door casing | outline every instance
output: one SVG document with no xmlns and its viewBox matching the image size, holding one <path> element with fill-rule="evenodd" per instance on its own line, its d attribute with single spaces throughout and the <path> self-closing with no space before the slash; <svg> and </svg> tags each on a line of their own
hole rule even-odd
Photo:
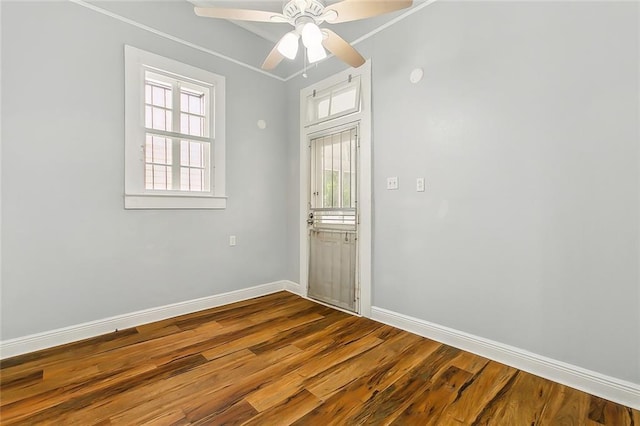
<svg viewBox="0 0 640 426">
<path fill-rule="evenodd" d="M 372 140 L 371 117 L 371 60 L 367 60 L 365 64 L 356 69 L 352 68 L 343 71 L 301 90 L 300 96 L 300 183 L 299 229 L 300 237 L 299 251 L 300 283 L 302 295 L 307 298 L 309 262 L 309 243 L 306 219 L 309 200 L 309 153 L 308 145 L 310 136 L 334 128 L 357 122 L 359 126 L 359 143 L 358 192 L 358 257 L 357 261 L 359 273 L 357 287 L 359 289 L 357 313 L 365 317 L 371 317 L 372 255 L 372 155 L 371 144 Z M 306 100 L 315 90 L 319 91 L 333 86 L 348 79 L 350 75 L 355 76 L 359 75 L 361 80 L 360 96 L 361 100 L 361 111 L 352 114 L 305 127 L 306 107 Z"/>
</svg>

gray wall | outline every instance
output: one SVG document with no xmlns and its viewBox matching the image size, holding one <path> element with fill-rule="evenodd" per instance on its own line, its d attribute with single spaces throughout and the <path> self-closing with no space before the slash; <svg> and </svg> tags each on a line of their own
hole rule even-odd
<svg viewBox="0 0 640 426">
<path fill-rule="evenodd" d="M 379 35 L 370 49 L 374 61 L 374 167 L 375 207 L 373 292 L 374 304 L 640 384 L 639 210 L 638 3 L 492 3 L 437 3 Z M 407 76 L 413 66 L 425 67 L 426 77 L 420 85 L 409 84 Z M 385 177 L 399 175 L 400 191 L 385 191 Z M 427 193 L 415 193 L 415 177 L 427 177 Z"/>
<path fill-rule="evenodd" d="M 357 46 L 373 62 L 374 305 L 481 336 L 640 384 L 640 199 L 638 3 L 518 2 L 437 2 Z M 283 84 L 72 5 L 58 3 L 31 15 L 32 5 L 3 4 L 2 19 L 3 339 L 280 279 L 298 280 L 298 197 L 299 185 L 298 90 L 344 68 L 334 58 L 311 70 L 309 79 L 295 78 Z M 228 210 L 219 212 L 129 212 L 122 210 L 122 43 L 128 43 L 228 76 Z M 414 67 L 425 68 L 425 80 L 414 86 L 407 79 Z M 385 191 L 385 178 L 399 175 L 400 190 Z M 415 177 L 427 178 L 427 192 L 415 193 Z M 257 118 L 265 118 L 270 126 L 262 133 L 254 126 Z M 229 249 L 226 236 L 237 233 L 239 246 Z M 36 93 L 41 102 L 29 102 Z"/>
<path fill-rule="evenodd" d="M 373 305 L 480 336 L 640 384 L 639 117 L 639 31 L 637 3 L 560 2 L 437 2 L 357 46 L 373 64 L 373 157 L 374 216 Z M 290 228 L 291 239 L 289 279 L 298 279 L 297 221 Z M 298 78 L 288 83 L 288 102 L 297 109 L 299 89 L 313 83 Z M 297 166 L 297 128 L 289 130 L 291 161 Z M 416 67 L 424 67 L 425 79 L 417 85 L 409 83 L 409 72 Z M 388 176 L 399 176 L 400 190 L 388 192 L 384 187 Z M 415 178 L 426 177 L 427 192 L 415 192 Z M 322 65 L 329 73 L 339 70 L 332 61 Z M 310 74 L 314 81 L 327 76 L 325 70 Z M 291 179 L 300 179 L 297 169 L 291 171 Z"/>
<path fill-rule="evenodd" d="M 4 2 L 2 12 L 2 340 L 17 337 L 143 309 L 225 292 L 281 279 L 285 276 L 286 193 L 282 191 L 288 166 L 284 109 L 285 103 L 283 83 L 68 2 L 21 3 Z M 228 209 L 221 211 L 124 211 L 123 206 L 124 106 L 123 47 L 125 43 L 221 74 L 227 77 L 227 177 Z M 248 37 L 244 31 L 228 23 L 227 37 Z M 262 131 L 255 126 L 258 119 L 266 119 L 269 128 Z M 228 247 L 228 235 L 237 235 L 238 246 Z M 157 8 L 159 22 L 171 8 Z M 207 32 L 197 44 L 206 45 Z M 250 46 L 261 46 L 257 36 Z"/>
</svg>

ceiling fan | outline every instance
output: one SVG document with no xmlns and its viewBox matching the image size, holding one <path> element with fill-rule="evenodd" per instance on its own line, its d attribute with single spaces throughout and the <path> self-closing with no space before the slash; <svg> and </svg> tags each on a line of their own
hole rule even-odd
<svg viewBox="0 0 640 426">
<path fill-rule="evenodd" d="M 291 24 L 295 29 L 285 34 L 278 42 L 262 64 L 262 69 L 269 70 L 275 68 L 284 58 L 295 59 L 298 52 L 300 38 L 306 50 L 308 62 L 313 63 L 323 59 L 327 56 L 325 49 L 333 54 L 352 67 L 358 67 L 365 63 L 365 59 L 346 41 L 330 29 L 319 27 L 323 23 L 343 23 L 372 17 L 407 8 L 412 5 L 412 0 L 344 0 L 328 5 L 322 0 L 287 0 L 284 5 L 282 13 L 256 10 L 209 7 L 194 7 L 197 16 L 245 21 L 285 23 Z"/>
</svg>

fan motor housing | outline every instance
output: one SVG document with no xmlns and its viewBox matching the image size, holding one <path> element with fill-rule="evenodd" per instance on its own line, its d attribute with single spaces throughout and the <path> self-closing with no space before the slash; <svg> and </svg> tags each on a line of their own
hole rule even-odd
<svg viewBox="0 0 640 426">
<path fill-rule="evenodd" d="M 306 16 L 313 18 L 314 20 L 322 15 L 325 7 L 322 1 L 316 0 L 291 0 L 283 7 L 283 14 L 293 22 L 295 22 L 299 17 Z M 302 2 L 304 5 L 304 10 L 299 6 Z"/>
</svg>

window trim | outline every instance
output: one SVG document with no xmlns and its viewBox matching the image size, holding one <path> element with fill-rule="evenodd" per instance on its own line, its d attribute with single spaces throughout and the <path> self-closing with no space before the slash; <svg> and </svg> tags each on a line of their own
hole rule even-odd
<svg viewBox="0 0 640 426">
<path fill-rule="evenodd" d="M 127 45 L 124 45 L 125 67 L 125 176 L 124 209 L 226 209 L 225 171 L 225 77 Z M 212 115 L 209 125 L 209 135 L 213 139 L 210 149 L 210 191 L 201 193 L 191 192 L 147 190 L 144 184 L 144 158 L 145 128 L 144 91 L 146 71 L 159 72 L 174 78 L 211 87 Z"/>
</svg>

